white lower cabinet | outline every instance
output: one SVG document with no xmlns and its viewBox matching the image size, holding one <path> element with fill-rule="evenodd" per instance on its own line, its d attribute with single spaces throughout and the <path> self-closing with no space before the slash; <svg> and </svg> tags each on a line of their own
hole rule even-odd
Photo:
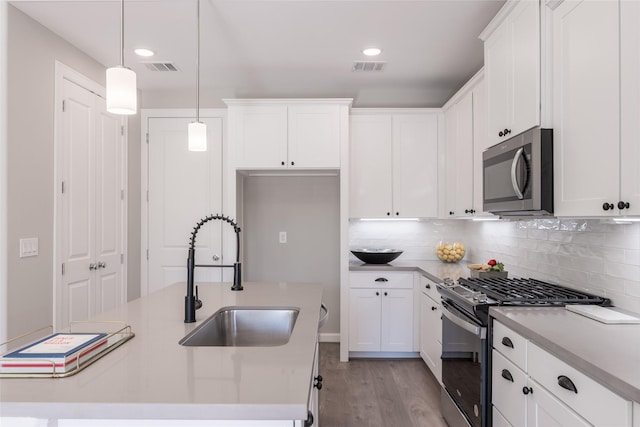
<svg viewBox="0 0 640 427">
<path fill-rule="evenodd" d="M 442 383 L 442 362 L 441 358 L 442 350 L 442 328 L 440 298 L 437 292 L 435 283 L 423 276 L 420 276 L 420 287 L 422 291 L 420 295 L 420 355 L 441 385 Z"/>
<path fill-rule="evenodd" d="M 527 402 L 527 417 L 526 424 L 521 424 L 531 427 L 553 427 L 576 426 L 592 426 L 573 411 L 560 400 L 555 397 L 536 382 L 529 379 L 527 386 L 534 390 L 528 395 Z M 613 426 L 617 424 L 605 424 Z"/>
<path fill-rule="evenodd" d="M 503 425 L 536 427 L 570 426 L 632 426 L 632 402 L 626 400 L 532 342 L 521 336 L 499 322 L 493 321 L 492 379 L 492 398 L 494 426 Z"/>
<path fill-rule="evenodd" d="M 366 352 L 413 352 L 414 330 L 414 323 L 413 272 L 352 272 L 350 276 L 349 325 L 349 351 Z"/>
</svg>

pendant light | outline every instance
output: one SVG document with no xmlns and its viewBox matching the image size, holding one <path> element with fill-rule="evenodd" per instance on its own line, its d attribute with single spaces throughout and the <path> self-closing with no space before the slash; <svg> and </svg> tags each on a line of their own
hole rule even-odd
<svg viewBox="0 0 640 427">
<path fill-rule="evenodd" d="M 121 23 L 120 46 L 120 65 L 106 69 L 106 98 L 107 110 L 113 114 L 128 115 L 136 114 L 137 110 L 137 98 L 136 75 L 134 71 L 124 66 L 124 0 L 121 0 Z"/>
<path fill-rule="evenodd" d="M 196 121 L 188 124 L 188 147 L 189 151 L 207 151 L 207 128 L 205 123 L 200 122 L 199 107 L 199 94 L 200 72 L 200 0 L 197 0 L 197 36 L 196 59 Z"/>
</svg>

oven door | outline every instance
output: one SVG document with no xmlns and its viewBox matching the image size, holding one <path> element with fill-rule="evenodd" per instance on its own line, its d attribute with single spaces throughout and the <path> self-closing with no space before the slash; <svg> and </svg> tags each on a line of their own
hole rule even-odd
<svg viewBox="0 0 640 427">
<path fill-rule="evenodd" d="M 447 395 L 466 419 L 466 423 L 474 427 L 482 427 L 487 425 L 488 412 L 487 393 L 487 328 L 478 320 L 470 316 L 450 302 L 442 301 L 442 326 L 443 330 L 442 339 L 442 379 Z M 443 414 L 450 426 L 464 425 L 458 420 L 450 420 Z M 447 406 L 443 401 L 443 408 Z M 447 398 L 443 395 L 443 400 Z"/>
</svg>

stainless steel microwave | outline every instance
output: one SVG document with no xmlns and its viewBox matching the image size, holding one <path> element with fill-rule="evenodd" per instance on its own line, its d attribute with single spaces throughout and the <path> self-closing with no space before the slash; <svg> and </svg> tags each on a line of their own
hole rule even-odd
<svg viewBox="0 0 640 427">
<path fill-rule="evenodd" d="M 483 210 L 503 217 L 514 216 L 522 217 L 552 215 L 554 195 L 553 190 L 553 134 L 552 129 L 533 128 L 487 149 L 483 154 Z"/>
</svg>

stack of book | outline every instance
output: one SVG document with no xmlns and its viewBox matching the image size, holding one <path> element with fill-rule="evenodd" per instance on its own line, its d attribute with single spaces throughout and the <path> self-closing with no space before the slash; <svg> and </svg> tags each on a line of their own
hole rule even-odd
<svg viewBox="0 0 640 427">
<path fill-rule="evenodd" d="M 6 354 L 0 357 L 0 373 L 66 373 L 78 368 L 83 363 L 102 351 L 106 349 L 108 335 L 104 333 L 56 333 L 36 342 Z"/>
</svg>

